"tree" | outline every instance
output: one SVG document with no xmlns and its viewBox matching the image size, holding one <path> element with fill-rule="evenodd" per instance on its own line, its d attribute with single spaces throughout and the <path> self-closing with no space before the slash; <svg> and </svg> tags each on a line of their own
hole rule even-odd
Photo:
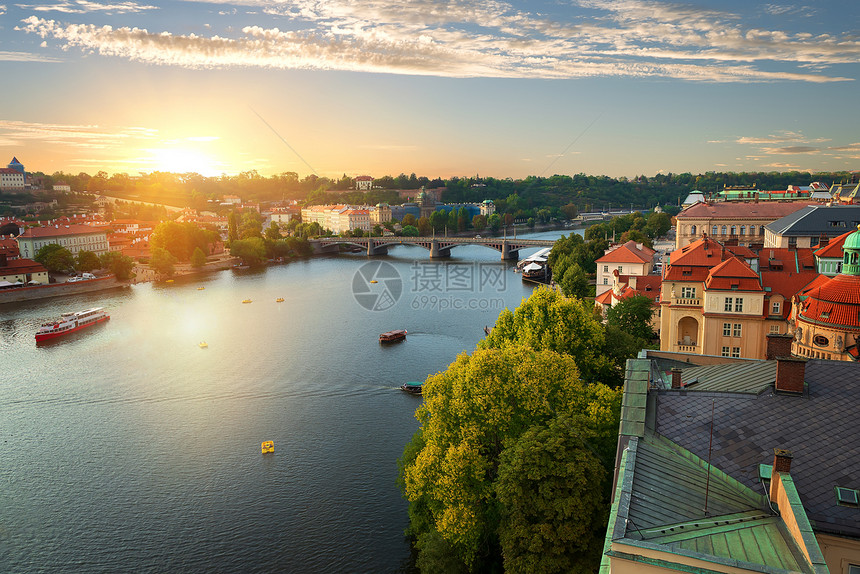
<svg viewBox="0 0 860 574">
<path fill-rule="evenodd" d="M 282 236 L 278 223 L 273 221 L 270 225 L 265 231 L 265 238 L 271 241 L 281 240 Z"/>
<path fill-rule="evenodd" d="M 416 225 L 418 229 L 421 236 L 430 236 L 432 232 L 432 227 L 429 220 L 427 216 L 423 216 L 417 220 Z"/>
<path fill-rule="evenodd" d="M 152 247 L 149 265 L 161 275 L 170 276 L 174 275 L 175 269 L 174 265 L 178 259 L 164 248 L 156 247 Z"/>
<path fill-rule="evenodd" d="M 496 492 L 503 510 L 499 533 L 505 573 L 591 573 L 599 562 L 607 513 L 603 497 L 608 473 L 595 453 L 592 443 L 597 435 L 581 417 L 555 417 L 545 426 L 532 426 L 510 447 L 501 454 Z"/>
<path fill-rule="evenodd" d="M 406 213 L 408 214 L 405 214 L 401 222 L 404 227 L 408 225 L 412 225 L 415 226 L 417 222 L 417 221 L 416 217 L 412 214 L 410 213 Z"/>
<path fill-rule="evenodd" d="M 231 242 L 239 238 L 238 233 L 238 219 L 237 215 L 235 211 L 230 211 L 228 218 L 228 241 Z"/>
<path fill-rule="evenodd" d="M 256 210 L 251 210 L 243 213 L 239 230 L 239 238 L 242 239 L 258 238 L 262 237 L 262 218 Z"/>
<path fill-rule="evenodd" d="M 191 266 L 197 268 L 204 266 L 206 263 L 206 256 L 202 249 L 197 247 L 192 254 L 190 261 Z"/>
<path fill-rule="evenodd" d="M 654 336 L 654 332 L 651 326 L 653 311 L 653 302 L 647 297 L 640 294 L 620 300 L 607 311 L 607 324 L 615 326 L 620 330 L 624 331 L 645 342 L 649 342 Z"/>
<path fill-rule="evenodd" d="M 524 557 L 535 540 L 551 546 L 556 560 L 560 545 L 571 545 L 562 552 L 571 565 L 600 543 L 599 529 L 600 509 L 606 501 L 601 484 L 608 473 L 582 450 L 612 468 L 621 394 L 601 384 L 584 384 L 574 359 L 547 349 L 539 350 L 509 344 L 502 348 L 477 349 L 472 355 L 462 354 L 445 371 L 429 378 L 424 387 L 424 402 L 415 415 L 422 424 L 400 461 L 402 489 L 410 503 L 410 527 L 420 552 L 432 552 L 456 556 L 460 566 L 473 571 L 490 571 L 504 558 L 507 567 L 509 554 L 513 568 L 528 562 Z M 535 538 L 547 518 L 563 532 L 563 540 L 552 545 L 550 534 Z M 563 461 L 547 461 L 536 449 L 571 455 L 573 466 L 565 467 Z M 597 510 L 592 505 L 595 491 L 601 493 Z M 581 431 L 579 435 L 564 437 L 569 428 Z M 559 512 L 550 511 L 548 505 L 556 504 Z M 549 443 L 540 448 L 537 443 L 545 440 Z M 530 505 L 530 513 L 519 512 Z M 533 470 L 536 457 L 542 460 Z"/>
<path fill-rule="evenodd" d="M 556 274 L 556 280 L 565 295 L 571 297 L 577 297 L 583 299 L 588 295 L 589 289 L 587 276 L 583 270 L 577 263 L 574 262 L 564 266 L 561 275 Z"/>
<path fill-rule="evenodd" d="M 501 228 L 502 222 L 501 216 L 497 213 L 492 213 L 487 219 L 487 223 L 492 232 L 497 232 Z"/>
<path fill-rule="evenodd" d="M 509 344 L 521 344 L 537 349 L 547 349 L 571 356 L 579 366 L 579 370 L 585 381 L 597 380 L 609 365 L 602 353 L 604 342 L 604 328 L 594 318 L 589 307 L 580 299 L 566 297 L 557 291 L 541 286 L 513 312 L 506 309 L 500 313 L 495 326 L 487 337 L 479 343 L 479 348 L 499 348 Z"/>
<path fill-rule="evenodd" d="M 83 272 L 89 272 L 102 267 L 101 262 L 98 256 L 94 252 L 86 250 L 80 250 L 76 258 L 77 262 L 76 268 Z"/>
<path fill-rule="evenodd" d="M 487 218 L 483 215 L 478 215 L 473 216 L 472 221 L 472 227 L 477 231 L 482 231 L 486 228 L 487 224 Z"/>
<path fill-rule="evenodd" d="M 50 272 L 56 273 L 61 272 L 65 272 L 73 270 L 75 265 L 75 259 L 71 252 L 67 249 L 58 244 L 53 243 L 45 245 L 39 249 L 34 258 L 34 260 L 40 263 Z"/>
<path fill-rule="evenodd" d="M 402 235 L 409 237 L 415 237 L 419 236 L 419 231 L 417 227 L 411 225 L 407 225 L 402 228 Z"/>
<path fill-rule="evenodd" d="M 259 265 L 266 258 L 266 251 L 265 244 L 262 238 L 257 237 L 246 239 L 241 239 L 231 243 L 230 248 L 231 255 L 240 258 L 245 265 Z"/>
<path fill-rule="evenodd" d="M 107 269 L 119 280 L 127 280 L 133 277 L 134 260 L 131 258 L 118 252 L 108 252 L 103 254 L 99 258 L 101 263 L 101 267 Z"/>
</svg>

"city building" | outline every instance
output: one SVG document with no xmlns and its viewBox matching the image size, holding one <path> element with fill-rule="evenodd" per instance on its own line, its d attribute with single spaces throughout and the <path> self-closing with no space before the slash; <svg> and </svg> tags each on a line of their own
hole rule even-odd
<svg viewBox="0 0 860 574">
<path fill-rule="evenodd" d="M 49 284 L 49 278 L 47 269 L 39 263 L 30 259 L 22 258 L 9 259 L 7 254 L 0 252 L 0 287 L 6 287 L 16 284 Z"/>
<path fill-rule="evenodd" d="M 361 191 L 368 191 L 372 189 L 373 179 L 371 176 L 359 176 L 354 179 L 355 185 L 355 189 Z"/>
<path fill-rule="evenodd" d="M 487 217 L 495 212 L 495 206 L 492 200 L 486 198 L 480 205 L 480 215 Z"/>
<path fill-rule="evenodd" d="M 98 255 L 105 253 L 109 250 L 106 231 L 92 226 L 76 224 L 28 228 L 16 238 L 21 256 L 25 258 L 33 258 L 43 246 L 50 244 L 57 244 L 67 249 L 74 255 L 84 250 L 93 252 Z"/>
<path fill-rule="evenodd" d="M 387 203 L 382 202 L 369 210 L 370 220 L 373 225 L 381 225 L 392 220 L 392 207 Z"/>
<path fill-rule="evenodd" d="M 765 232 L 763 226 L 798 211 L 812 203 L 800 201 L 801 202 L 769 202 L 749 203 L 737 202 L 697 203 L 685 209 L 676 216 L 676 249 L 680 249 L 699 239 L 706 232 L 710 237 L 724 242 L 737 240 L 739 245 L 763 245 Z"/>
<path fill-rule="evenodd" d="M 833 184 L 830 191 L 831 191 L 832 202 L 839 204 L 853 204 L 860 203 L 860 183 L 856 182 L 848 183 Z"/>
<path fill-rule="evenodd" d="M 840 273 L 832 277 L 823 277 L 794 297 L 793 304 L 794 341 L 791 351 L 795 356 L 844 361 L 860 361 L 860 225 L 857 229 L 844 240 L 842 250 L 844 254 Z"/>
<path fill-rule="evenodd" d="M 819 245 L 822 239 L 834 237 L 855 229 L 860 222 L 860 205 L 836 205 L 830 206 L 810 205 L 765 225 L 764 242 L 764 247 L 815 247 Z"/>
<path fill-rule="evenodd" d="M 845 233 L 832 239 L 823 238 L 819 246 L 814 253 L 816 260 L 816 268 L 822 274 L 831 277 L 841 273 L 842 268 L 843 254 L 842 248 L 846 238 L 854 232 L 853 230 Z"/>
<path fill-rule="evenodd" d="M 596 260 L 597 267 L 596 282 L 596 296 L 612 289 L 615 274 L 627 276 L 642 276 L 650 274 L 654 268 L 656 251 L 642 244 L 631 240 L 623 244 L 613 246 L 608 249 L 603 256 Z"/>
<path fill-rule="evenodd" d="M 53 185 L 53 190 L 59 192 L 71 192 L 71 188 L 70 185 L 64 182 L 58 182 L 54 184 Z"/>
<path fill-rule="evenodd" d="M 697 241 L 671 253 L 663 272 L 660 300 L 661 309 L 660 349 L 664 351 L 685 352 L 728 357 L 761 358 L 765 357 L 766 335 L 788 332 L 792 297 L 818 277 L 813 252 L 808 249 L 764 249 L 757 253 L 742 245 L 725 245 L 705 235 Z"/>
<path fill-rule="evenodd" d="M 768 360 L 748 360 L 648 351 L 627 362 L 613 489 L 614 494 L 599 573 L 603 574 L 644 573 L 824 573 L 855 574 L 860 566 L 860 459 L 852 453 L 860 438 L 854 415 L 860 407 L 860 366 L 840 362 L 786 357 L 791 336 L 773 335 L 768 340 Z"/>
</svg>

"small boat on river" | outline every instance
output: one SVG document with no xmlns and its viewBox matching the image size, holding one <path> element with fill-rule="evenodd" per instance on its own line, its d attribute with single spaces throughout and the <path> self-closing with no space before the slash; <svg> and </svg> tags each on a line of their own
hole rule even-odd
<svg viewBox="0 0 860 574">
<path fill-rule="evenodd" d="M 245 299 L 241 302 L 244 304 L 248 304 L 252 303 L 252 300 L 250 299 Z"/>
<path fill-rule="evenodd" d="M 407 331 L 403 329 L 395 330 L 383 333 L 379 335 L 379 343 L 392 343 L 401 341 L 406 339 Z"/>
<path fill-rule="evenodd" d="M 46 323 L 41 326 L 35 335 L 35 341 L 40 342 L 69 334 L 95 325 L 110 319 L 110 316 L 100 307 L 77 312 L 70 312 L 64 313 L 57 319 L 51 322 Z"/>
<path fill-rule="evenodd" d="M 421 395 L 423 382 L 421 381 L 411 381 L 403 384 L 400 388 L 404 391 L 411 394 Z"/>
</svg>

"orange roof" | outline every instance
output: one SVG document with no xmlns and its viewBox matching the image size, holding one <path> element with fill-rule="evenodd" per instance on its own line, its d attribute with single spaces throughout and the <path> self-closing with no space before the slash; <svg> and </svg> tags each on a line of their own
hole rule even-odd
<svg viewBox="0 0 860 574">
<path fill-rule="evenodd" d="M 754 271 L 743 261 L 735 257 L 732 257 L 712 268 L 705 283 L 706 289 L 717 290 L 761 291 L 762 287 L 758 274 Z"/>
<path fill-rule="evenodd" d="M 0 275 L 4 276 L 31 273 L 42 273 L 47 272 L 47 269 L 39 263 L 30 259 L 18 258 L 20 259 L 11 259 L 7 261 L 5 266 L 0 267 Z"/>
<path fill-rule="evenodd" d="M 843 258 L 843 253 L 842 248 L 847 237 L 856 231 L 852 230 L 840 235 L 829 241 L 827 245 L 821 247 L 815 251 L 815 255 L 820 258 Z"/>
<path fill-rule="evenodd" d="M 640 243 L 630 240 L 614 249 L 595 261 L 599 263 L 643 263 L 650 262 L 656 252 L 652 249 Z"/>
<path fill-rule="evenodd" d="M 605 305 L 611 305 L 613 292 L 611 288 L 603 293 L 595 297 L 595 302 Z"/>
<path fill-rule="evenodd" d="M 70 225 L 65 225 L 45 227 L 34 227 L 26 229 L 19 237 L 26 238 L 34 238 L 57 237 L 98 233 L 100 232 L 104 233 L 103 229 L 85 225 L 72 224 Z"/>
<path fill-rule="evenodd" d="M 676 219 L 700 219 L 704 218 L 748 220 L 770 219 L 775 220 L 795 212 L 809 205 L 818 205 L 813 202 L 768 202 L 754 203 L 732 202 L 722 202 L 710 204 L 697 203 L 676 215 Z"/>
<path fill-rule="evenodd" d="M 860 331 L 860 276 L 840 274 L 830 279 L 819 286 L 808 290 L 808 298 L 803 301 L 798 319 L 826 325 L 847 328 L 856 331 Z"/>
<path fill-rule="evenodd" d="M 821 278 L 827 279 L 827 277 L 814 271 L 803 271 L 799 272 L 785 271 L 764 271 L 760 272 L 763 287 L 770 288 L 770 294 L 778 294 L 782 296 L 788 301 Z M 790 305 L 784 305 L 781 311 L 781 315 L 787 319 L 790 314 Z"/>
<path fill-rule="evenodd" d="M 812 249 L 806 248 L 799 248 L 795 249 L 783 248 L 764 248 L 758 253 L 759 265 L 759 269 L 762 271 L 774 270 L 772 271 L 790 270 L 799 272 L 805 270 L 815 270 L 815 260 Z"/>
</svg>

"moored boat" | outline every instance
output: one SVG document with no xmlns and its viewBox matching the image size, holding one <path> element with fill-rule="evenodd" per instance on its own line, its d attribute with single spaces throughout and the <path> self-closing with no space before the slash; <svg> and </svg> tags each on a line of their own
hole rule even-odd
<svg viewBox="0 0 860 574">
<path fill-rule="evenodd" d="M 404 391 L 411 394 L 422 394 L 422 389 L 423 381 L 411 381 L 403 384 L 400 388 Z"/>
<path fill-rule="evenodd" d="M 40 342 L 62 336 L 75 332 L 108 320 L 111 317 L 100 307 L 83 310 L 85 311 L 63 313 L 57 320 L 43 324 L 39 329 L 35 335 L 36 342 Z"/>
<path fill-rule="evenodd" d="M 390 343 L 402 341 L 406 338 L 407 331 L 403 329 L 395 330 L 383 333 L 379 335 L 379 343 Z"/>
</svg>

